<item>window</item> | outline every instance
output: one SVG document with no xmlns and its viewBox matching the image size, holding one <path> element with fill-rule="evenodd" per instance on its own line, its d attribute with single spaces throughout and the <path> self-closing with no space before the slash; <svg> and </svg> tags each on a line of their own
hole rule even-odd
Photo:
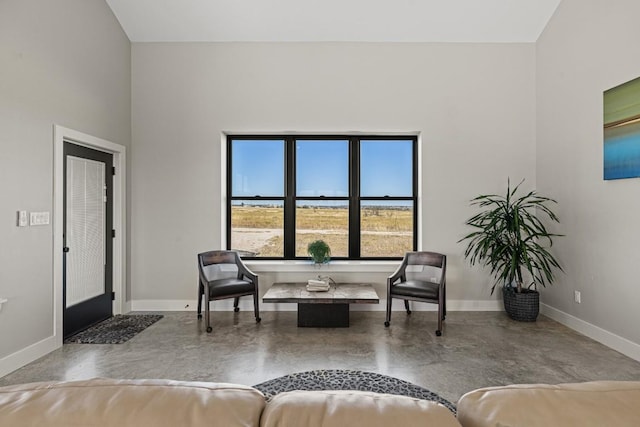
<svg viewBox="0 0 640 427">
<path fill-rule="evenodd" d="M 293 259 L 308 258 L 306 246 L 314 240 L 323 239 L 330 245 L 333 259 L 400 259 L 406 251 L 417 250 L 417 138 L 413 136 L 229 136 L 227 138 L 228 167 L 227 174 L 227 248 L 246 252 L 248 256 L 264 259 Z"/>
</svg>

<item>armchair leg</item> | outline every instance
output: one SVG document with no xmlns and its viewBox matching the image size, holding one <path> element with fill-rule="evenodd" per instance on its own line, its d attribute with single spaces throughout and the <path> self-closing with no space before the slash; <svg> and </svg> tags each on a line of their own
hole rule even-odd
<svg viewBox="0 0 640 427">
<path fill-rule="evenodd" d="M 202 318 L 202 300 L 204 293 L 204 291 L 202 283 L 198 282 L 198 297 L 197 314 L 197 318 L 200 319 Z"/>
<path fill-rule="evenodd" d="M 387 298 L 386 318 L 385 324 L 384 322 L 385 327 L 388 327 L 390 324 L 391 313 L 392 299 L 390 295 L 388 295 Z"/>
<path fill-rule="evenodd" d="M 210 306 L 210 302 L 208 293 L 208 289 L 206 293 L 205 291 L 205 314 L 206 332 L 209 333 L 213 330 L 210 324 L 210 312 L 209 308 Z"/>
<path fill-rule="evenodd" d="M 239 302 L 239 297 L 235 297 L 234 300 L 234 312 L 238 312 L 239 310 L 239 306 L 238 308 Z"/>
<path fill-rule="evenodd" d="M 260 323 L 261 321 L 261 319 L 259 313 L 259 300 L 258 293 L 257 291 L 253 294 L 254 300 L 254 311 L 256 322 L 256 323 Z"/>
<path fill-rule="evenodd" d="M 444 305 L 445 304 L 441 303 L 438 306 L 438 326 L 436 332 L 436 336 L 441 336 L 442 334 L 442 325 L 444 317 Z"/>
<path fill-rule="evenodd" d="M 404 300 L 404 304 L 407 315 L 410 315 L 411 313 L 410 307 L 409 304 L 409 300 Z"/>
<path fill-rule="evenodd" d="M 441 315 L 442 320 L 445 320 L 446 316 L 446 286 L 443 290 L 443 304 L 442 317 Z"/>
</svg>

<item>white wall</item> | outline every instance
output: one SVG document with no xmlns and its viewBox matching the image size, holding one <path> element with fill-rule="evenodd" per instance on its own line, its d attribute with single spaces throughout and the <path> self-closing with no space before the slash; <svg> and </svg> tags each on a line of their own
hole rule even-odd
<svg viewBox="0 0 640 427">
<path fill-rule="evenodd" d="M 527 44 L 227 43 L 135 43 L 132 47 L 132 273 L 133 308 L 152 308 L 154 301 L 195 301 L 197 280 L 196 253 L 221 247 L 221 136 L 223 132 L 420 132 L 422 141 L 423 227 L 421 233 L 423 248 L 449 254 L 448 299 L 466 301 L 494 301 L 498 295 L 490 296 L 488 275 L 469 268 L 462 259 L 463 247 L 455 242 L 466 233 L 464 221 L 472 214 L 467 201 L 480 193 L 504 191 L 508 175 L 515 181 L 525 177 L 532 188 L 535 183 L 535 45 Z M 384 295 L 384 280 L 394 267 L 369 277 Z M 283 275 L 268 273 L 261 282 L 263 290 L 274 280 L 284 280 Z M 307 277 L 302 272 L 290 277 Z M 347 273 L 336 274 L 347 279 Z"/>
<path fill-rule="evenodd" d="M 106 3 L 101 0 L 2 0 L 0 4 L 0 178 L 0 297 L 9 299 L 0 312 L 0 375 L 43 354 L 51 347 L 53 330 L 52 226 L 17 228 L 16 223 L 16 210 L 53 212 L 53 125 L 57 124 L 128 146 L 131 138 L 130 79 L 130 43 Z"/>
<path fill-rule="evenodd" d="M 640 294 L 638 279 L 640 228 L 637 221 L 640 216 L 640 179 L 603 181 L 603 91 L 619 84 L 640 76 L 640 58 L 638 54 L 640 2 L 636 0 L 617 0 L 613 2 L 575 0 L 563 0 L 537 44 L 537 188 L 558 200 L 562 231 L 567 236 L 559 239 L 556 251 L 565 269 L 553 286 L 546 289 L 542 297 L 543 301 L 553 307 L 552 314 L 574 327 L 610 344 L 640 360 Z M 573 303 L 573 290 L 581 290 L 582 304 Z"/>
</svg>

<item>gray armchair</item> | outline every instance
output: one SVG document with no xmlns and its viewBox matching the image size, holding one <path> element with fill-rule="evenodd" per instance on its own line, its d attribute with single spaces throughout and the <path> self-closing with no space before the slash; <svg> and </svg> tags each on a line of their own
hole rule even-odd
<svg viewBox="0 0 640 427">
<path fill-rule="evenodd" d="M 392 299 L 396 298 L 403 299 L 407 315 L 411 314 L 409 300 L 438 304 L 438 326 L 435 334 L 440 337 L 442 333 L 442 323 L 446 316 L 446 256 L 442 254 L 433 252 L 407 252 L 400 266 L 387 280 L 387 306 L 385 326 L 390 326 Z M 415 274 L 416 278 L 408 278 L 407 273 L 411 267 L 417 267 L 421 274 Z"/>
<path fill-rule="evenodd" d="M 241 296 L 253 295 L 255 316 L 256 322 L 260 322 L 258 294 L 258 276 L 248 269 L 236 251 L 210 251 L 198 254 L 199 281 L 198 286 L 198 302 L 197 313 L 198 319 L 202 319 L 202 300 L 204 296 L 206 331 L 212 332 L 209 309 L 210 301 L 230 298 L 234 298 L 234 312 L 239 311 L 239 300 Z"/>
</svg>

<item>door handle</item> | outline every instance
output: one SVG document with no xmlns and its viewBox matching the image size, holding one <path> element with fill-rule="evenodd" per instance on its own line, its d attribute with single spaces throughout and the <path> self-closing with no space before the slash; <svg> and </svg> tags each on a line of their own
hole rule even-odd
<svg viewBox="0 0 640 427">
<path fill-rule="evenodd" d="M 64 253 L 68 253 L 70 249 L 68 248 L 70 247 L 63 247 L 63 251 Z"/>
</svg>

